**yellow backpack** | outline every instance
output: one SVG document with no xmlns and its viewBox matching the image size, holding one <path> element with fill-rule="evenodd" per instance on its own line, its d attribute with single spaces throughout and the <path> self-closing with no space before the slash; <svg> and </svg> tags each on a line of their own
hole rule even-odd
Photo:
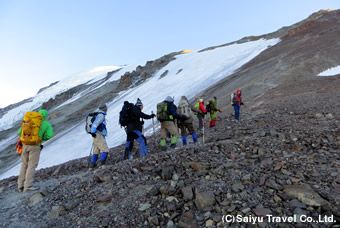
<svg viewBox="0 0 340 228">
<path fill-rule="evenodd" d="M 43 118 L 42 119 L 42 114 L 38 112 L 26 112 L 23 121 L 21 125 L 22 126 L 21 137 L 20 139 L 23 144 L 28 145 L 36 145 L 41 143 L 41 139 L 39 135 L 39 132 Z"/>
</svg>

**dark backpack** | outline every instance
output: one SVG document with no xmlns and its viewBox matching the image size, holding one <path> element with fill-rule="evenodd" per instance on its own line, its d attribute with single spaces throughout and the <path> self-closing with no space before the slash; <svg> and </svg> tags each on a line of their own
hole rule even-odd
<svg viewBox="0 0 340 228">
<path fill-rule="evenodd" d="M 119 117 L 119 123 L 122 127 L 126 127 L 131 120 L 131 112 L 134 106 L 133 104 L 128 102 L 129 101 L 125 101 L 121 111 L 120 110 Z"/>
<path fill-rule="evenodd" d="M 209 101 L 206 106 L 206 108 L 207 112 L 211 112 L 212 110 L 212 101 Z"/>
<path fill-rule="evenodd" d="M 92 125 L 95 120 L 97 115 L 98 115 L 98 112 L 92 112 L 94 113 L 89 113 L 87 117 L 86 118 L 86 123 L 85 128 L 86 132 L 90 134 L 91 133 L 91 129 Z"/>
</svg>

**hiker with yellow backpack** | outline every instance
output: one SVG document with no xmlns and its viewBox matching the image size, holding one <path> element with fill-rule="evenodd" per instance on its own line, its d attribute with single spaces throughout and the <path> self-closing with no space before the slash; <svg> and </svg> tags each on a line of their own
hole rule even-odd
<svg viewBox="0 0 340 228">
<path fill-rule="evenodd" d="M 22 162 L 20 172 L 18 179 L 18 192 L 24 192 L 38 190 L 39 188 L 32 185 L 33 184 L 35 169 L 37 168 L 40 156 L 40 153 L 43 147 L 42 142 L 51 139 L 53 136 L 53 129 L 51 124 L 46 120 L 48 115 L 48 111 L 42 109 L 38 112 L 26 112 L 21 127 L 18 131 L 18 133 L 21 137 L 19 138 L 23 145 L 21 156 Z"/>
</svg>

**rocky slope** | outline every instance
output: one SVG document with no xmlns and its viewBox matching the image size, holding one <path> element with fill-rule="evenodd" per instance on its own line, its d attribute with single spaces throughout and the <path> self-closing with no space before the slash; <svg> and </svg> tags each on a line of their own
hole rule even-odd
<svg viewBox="0 0 340 228">
<path fill-rule="evenodd" d="M 288 84 L 273 89 L 264 96 L 262 105 L 251 108 L 248 100 L 241 110 L 241 122 L 233 121 L 231 106 L 222 106 L 223 112 L 218 114 L 217 127 L 210 129 L 206 127 L 206 144 L 193 145 L 166 152 L 159 152 L 159 136 L 148 138 L 150 155 L 128 161 L 121 161 L 123 146 L 111 149 L 107 167 L 88 172 L 86 158 L 72 161 L 61 165 L 37 171 L 36 185 L 40 187 L 39 191 L 28 193 L 17 193 L 16 177 L 9 178 L 0 182 L 1 227 L 240 227 L 244 226 L 267 227 L 336 227 L 340 220 L 340 76 L 316 78 L 303 83 Z M 240 215 L 247 218 L 270 215 L 281 217 L 305 215 L 314 218 L 329 216 L 338 222 L 328 223 L 298 223 L 270 222 L 265 219 L 259 223 L 253 224 L 244 222 L 234 223 L 222 221 L 224 215 Z M 325 99 L 331 106 L 325 105 Z"/>
<path fill-rule="evenodd" d="M 267 49 L 239 69 L 238 71 L 215 84 L 208 90 L 203 92 L 205 96 L 210 97 L 214 94 L 223 100 L 229 102 L 228 96 L 237 88 L 241 88 L 246 96 L 255 101 L 260 99 L 267 91 L 280 85 L 312 79 L 320 73 L 330 68 L 340 65 L 340 46 L 337 37 L 340 37 L 340 10 L 334 11 L 321 11 L 311 16 L 302 23 L 298 23 L 288 28 L 284 36 L 281 36 L 281 42 L 274 46 Z M 203 93 L 197 95 L 200 97 Z"/>
</svg>

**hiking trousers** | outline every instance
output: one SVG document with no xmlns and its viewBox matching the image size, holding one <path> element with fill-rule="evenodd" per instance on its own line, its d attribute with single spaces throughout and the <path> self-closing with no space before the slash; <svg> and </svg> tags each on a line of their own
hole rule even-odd
<svg viewBox="0 0 340 228">
<path fill-rule="evenodd" d="M 102 152 L 109 152 L 109 149 L 106 141 L 104 136 L 102 134 L 98 133 L 97 133 L 95 138 L 93 138 L 93 154 L 95 154 L 99 155 L 101 151 Z"/>
<path fill-rule="evenodd" d="M 136 130 L 134 130 L 134 131 L 127 134 L 127 141 L 124 152 L 124 159 L 130 159 L 131 157 L 131 152 L 133 147 L 133 143 L 135 139 L 138 143 L 139 141 L 140 149 L 140 157 L 144 156 L 148 154 L 146 138 L 144 136 L 140 131 Z"/>
<path fill-rule="evenodd" d="M 203 118 L 205 117 L 200 114 L 197 114 L 197 116 L 199 124 L 198 130 L 201 130 L 203 126 Z"/>
<path fill-rule="evenodd" d="M 167 131 L 169 131 L 172 137 L 171 142 L 171 144 L 175 144 L 176 146 L 178 137 L 178 132 L 177 127 L 176 127 L 174 122 L 172 121 L 162 121 L 161 124 L 161 128 L 160 132 L 161 138 L 161 146 L 165 146 L 166 143 Z"/>
<path fill-rule="evenodd" d="M 217 112 L 215 111 L 210 111 L 210 122 L 213 122 L 211 121 L 216 120 L 217 113 L 216 115 Z"/>
<path fill-rule="evenodd" d="M 20 172 L 18 179 L 18 189 L 22 188 L 27 189 L 27 188 L 32 186 L 34 178 L 35 169 L 37 168 L 39 162 L 41 147 L 40 149 L 40 145 L 23 145 L 23 147 L 21 157 L 22 162 Z"/>
<path fill-rule="evenodd" d="M 235 120 L 239 120 L 240 106 L 241 105 L 236 105 L 236 104 L 232 107 L 234 107 L 235 114 L 234 115 Z"/>
<path fill-rule="evenodd" d="M 190 135 L 191 135 L 195 132 L 194 130 L 193 123 L 182 123 L 179 125 L 181 132 L 181 136 L 183 136 L 187 135 L 187 129 Z"/>
</svg>

